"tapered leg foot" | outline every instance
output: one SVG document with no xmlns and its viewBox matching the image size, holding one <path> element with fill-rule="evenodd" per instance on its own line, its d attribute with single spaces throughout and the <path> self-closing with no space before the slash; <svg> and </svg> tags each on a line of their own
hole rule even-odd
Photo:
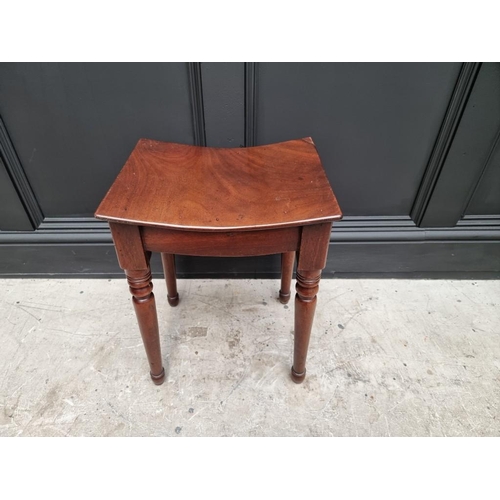
<svg viewBox="0 0 500 500">
<path fill-rule="evenodd" d="M 307 271 L 297 270 L 297 276 L 295 306 L 294 356 L 294 360 L 291 375 L 293 381 L 297 383 L 303 382 L 306 374 L 306 361 L 309 343 L 315 311 L 318 291 L 321 274 L 321 270 Z"/>
<path fill-rule="evenodd" d="M 295 252 L 286 252 L 281 254 L 281 288 L 279 292 L 279 299 L 282 304 L 286 304 L 289 302 L 291 295 L 291 283 L 293 272 L 293 268 L 295 256 Z"/>
<path fill-rule="evenodd" d="M 175 307 L 178 305 L 179 301 L 179 297 L 178 293 L 173 297 L 167 296 L 167 300 L 170 306 Z"/>
<path fill-rule="evenodd" d="M 304 381 L 306 373 L 305 369 L 304 372 L 300 373 L 295 372 L 295 371 L 292 365 L 291 374 L 292 381 L 298 384 L 302 383 Z"/>
<path fill-rule="evenodd" d="M 161 255 L 164 272 L 167 288 L 167 299 L 170 306 L 174 307 L 178 305 L 179 301 L 179 295 L 177 289 L 176 281 L 175 258 L 175 254 L 162 253 Z"/>
<path fill-rule="evenodd" d="M 161 371 L 158 375 L 156 375 L 151 372 L 150 373 L 151 378 L 155 385 L 162 385 L 165 379 L 165 371 L 163 367 Z"/>
</svg>

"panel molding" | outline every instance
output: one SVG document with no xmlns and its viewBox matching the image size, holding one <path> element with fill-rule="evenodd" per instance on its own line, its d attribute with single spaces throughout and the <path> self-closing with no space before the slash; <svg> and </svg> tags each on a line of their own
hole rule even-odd
<svg viewBox="0 0 500 500">
<path fill-rule="evenodd" d="M 257 119 L 256 115 L 257 109 L 257 63 L 253 62 L 247 62 L 245 65 L 245 147 L 255 146 L 255 143 L 257 135 Z"/>
<path fill-rule="evenodd" d="M 201 68 L 201 63 L 197 62 L 189 62 L 188 65 L 189 81 L 193 127 L 195 145 L 202 146 L 206 146 L 206 139 L 205 124 L 203 100 L 202 75 Z"/>
<path fill-rule="evenodd" d="M 454 241 L 500 241 L 500 216 L 466 216 L 456 227 L 444 228 L 418 228 L 409 216 L 372 216 L 368 217 L 350 216 L 345 216 L 342 220 L 333 224 L 330 240 L 333 243 L 352 243 L 356 244 L 377 243 L 439 242 Z M 90 217 L 70 217 L 54 218 L 50 217 L 44 219 L 37 230 L 33 232 L 9 231 L 0 231 L 0 245 L 7 244 L 34 244 L 57 243 L 65 244 L 112 243 L 111 233 L 107 222 Z"/>
<path fill-rule="evenodd" d="M 37 228 L 43 220 L 43 214 L 39 204 L 29 182 L 3 121 L 0 116 L 0 154 L 3 160 L 4 165 L 9 175 L 33 227 L 33 229 Z"/>
<path fill-rule="evenodd" d="M 462 218 L 464 218 L 467 211 L 477 191 L 482 180 L 485 175 L 498 146 L 500 145 L 500 126 L 495 138 L 482 168 L 478 176 L 476 181 L 473 185 L 469 193 L 466 201 L 462 210 Z"/>
<path fill-rule="evenodd" d="M 33 230 L 33 225 L 27 214 L 24 206 L 0 155 L 0 201 L 1 205 L 0 214 L 0 231 L 29 231 Z"/>
<path fill-rule="evenodd" d="M 496 226 L 500 226 L 500 215 L 494 214 L 492 215 L 465 215 L 461 220 L 457 222 L 457 226 L 484 227 Z"/>
<path fill-rule="evenodd" d="M 473 62 L 467 62 L 463 64 L 442 124 L 434 146 L 421 183 L 410 214 L 412 219 L 418 227 L 421 225 L 430 200 L 449 151 L 462 116 L 469 98 L 481 65 L 481 63 Z"/>
<path fill-rule="evenodd" d="M 70 217 L 54 218 L 50 217 L 45 219 L 34 232 L 8 231 L 4 231 L 0 232 L 0 246 L 4 245 L 61 244 L 70 244 L 107 243 L 112 244 L 112 239 L 108 223 L 91 217 Z"/>
<path fill-rule="evenodd" d="M 342 220 L 333 224 L 330 241 L 338 243 L 352 243 L 356 244 L 377 243 L 445 242 L 500 241 L 500 217 L 468 217 L 455 227 L 431 228 L 421 228 L 415 225 L 409 216 L 395 216 L 363 217 L 345 216 Z"/>
<path fill-rule="evenodd" d="M 347 217 L 334 224 L 331 236 L 329 255 L 323 277 L 420 278 L 486 279 L 500 278 L 500 217 L 489 216 L 467 217 L 455 228 L 422 229 L 417 227 L 409 217 Z M 122 278 L 123 274 L 118 265 L 108 224 L 93 218 L 46 218 L 35 232 L 0 232 L 0 277 L 39 277 Z M 178 256 L 178 278 L 224 277 L 239 278 L 279 278 L 279 257 L 275 255 L 255 258 L 214 258 Z M 154 253 L 152 263 L 153 274 L 157 279 L 163 275 L 159 255 Z"/>
<path fill-rule="evenodd" d="M 465 208 L 472 191 L 477 184 L 489 156 L 493 149 L 500 127 L 500 116 L 497 111 L 500 104 L 499 86 L 500 82 L 500 69 L 496 63 L 483 63 L 476 79 L 469 98 L 440 174 L 420 226 L 425 227 L 445 227 L 456 226 L 458 221 L 463 217 Z"/>
</svg>

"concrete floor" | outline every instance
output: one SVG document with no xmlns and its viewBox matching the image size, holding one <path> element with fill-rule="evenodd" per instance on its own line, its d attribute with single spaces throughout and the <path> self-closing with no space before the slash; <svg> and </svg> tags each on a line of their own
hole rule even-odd
<svg viewBox="0 0 500 500">
<path fill-rule="evenodd" d="M 147 362 L 124 280 L 1 280 L 0 287 L 0 436 L 436 436 L 500 436 L 500 281 L 322 280 L 308 361 L 308 375 L 303 385 L 295 385 L 288 376 L 292 357 L 293 302 L 285 307 L 276 300 L 279 283 L 275 280 L 179 280 L 181 302 L 177 308 L 169 308 L 162 280 L 154 280 L 167 380 L 161 387 L 154 386 L 149 378 Z"/>
</svg>

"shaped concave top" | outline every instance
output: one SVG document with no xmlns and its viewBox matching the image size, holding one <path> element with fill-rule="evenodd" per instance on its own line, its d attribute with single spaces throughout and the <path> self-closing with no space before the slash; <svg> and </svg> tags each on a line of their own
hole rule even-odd
<svg viewBox="0 0 500 500">
<path fill-rule="evenodd" d="M 293 226 L 340 219 L 342 214 L 323 168 L 315 146 L 310 137 L 269 145 L 245 148 L 214 148 L 193 146 L 143 139 L 139 141 L 94 215 L 105 220 L 177 229 L 213 231 L 246 230 Z"/>
</svg>

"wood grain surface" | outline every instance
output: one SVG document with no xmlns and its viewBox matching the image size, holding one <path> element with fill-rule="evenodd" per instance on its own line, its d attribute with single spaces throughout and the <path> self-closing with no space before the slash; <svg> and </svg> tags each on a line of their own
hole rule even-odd
<svg viewBox="0 0 500 500">
<path fill-rule="evenodd" d="M 315 146 L 310 137 L 271 145 L 246 148 L 208 148 L 141 139 L 138 143 L 112 186 L 96 211 L 97 218 L 134 224 L 202 231 L 246 230 L 290 226 L 297 226 L 341 219 L 341 211 L 323 168 Z"/>
</svg>

